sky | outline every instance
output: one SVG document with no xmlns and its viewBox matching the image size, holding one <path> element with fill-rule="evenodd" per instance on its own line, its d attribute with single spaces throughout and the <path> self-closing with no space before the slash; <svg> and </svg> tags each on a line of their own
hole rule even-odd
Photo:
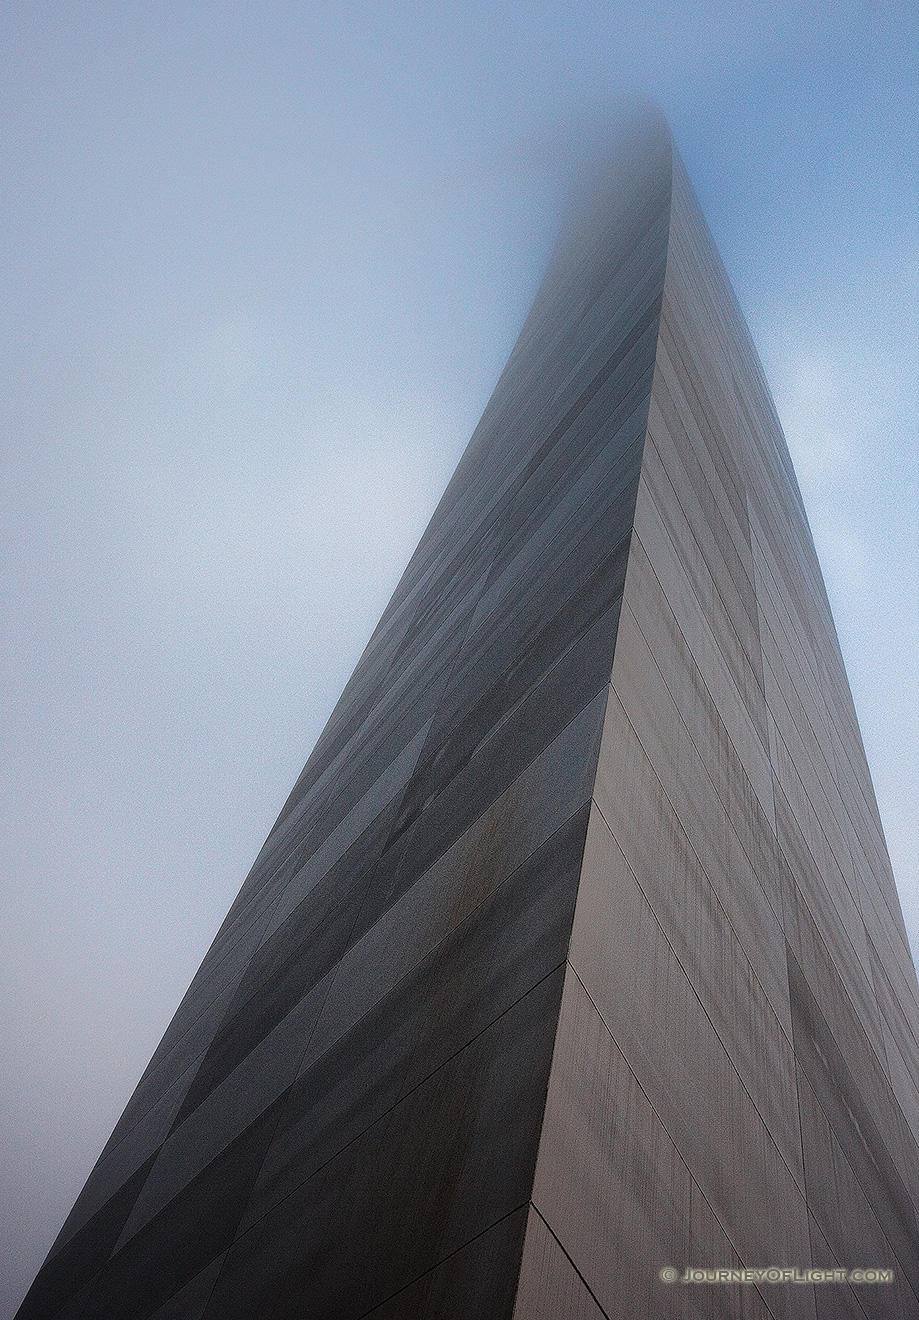
<svg viewBox="0 0 919 1320">
<path fill-rule="evenodd" d="M 919 8 L 910 0 L 754 2 L 542 0 L 369 0 L 339 3 L 6 2 L 0 20 L 0 428 L 3 471 L 0 483 L 0 912 L 0 1320 L 13 1315 L 255 857 L 402 571 L 495 384 L 544 270 L 579 150 L 627 97 L 653 98 L 666 113 L 760 352 L 793 455 L 832 603 L 914 952 L 919 950 L 919 602 L 915 588 L 919 558 Z"/>
</svg>

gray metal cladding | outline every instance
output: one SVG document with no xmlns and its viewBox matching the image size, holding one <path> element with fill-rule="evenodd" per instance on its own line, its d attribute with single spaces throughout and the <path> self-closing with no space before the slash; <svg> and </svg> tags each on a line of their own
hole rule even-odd
<svg viewBox="0 0 919 1320">
<path fill-rule="evenodd" d="M 668 256 L 653 385 L 626 580 L 515 1315 L 518 1320 L 542 1314 L 546 1292 L 573 1298 L 554 1313 L 665 1316 L 908 1316 L 918 1314 L 917 989 L 863 751 L 823 584 L 788 453 L 752 346 L 684 171 L 675 158 Z M 863 1267 L 892 1268 L 891 1285 L 662 1285 L 660 1268 Z M 548 1270 L 545 1286 L 528 1274 Z"/>
<path fill-rule="evenodd" d="M 22 1308 L 22 1320 L 278 1320 L 282 1317 L 472 1320 L 662 1316 L 905 1316 L 919 1312 L 918 991 L 828 604 L 784 442 L 750 341 L 666 128 L 654 122 L 635 132 L 571 218 L 494 395 L 356 670 L 178 1012 Z M 887 1288 L 663 1285 L 661 1267 L 892 1265 L 897 1281 Z"/>
</svg>

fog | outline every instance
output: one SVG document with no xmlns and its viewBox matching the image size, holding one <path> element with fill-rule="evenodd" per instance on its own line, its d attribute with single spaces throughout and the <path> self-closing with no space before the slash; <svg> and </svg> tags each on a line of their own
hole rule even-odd
<svg viewBox="0 0 919 1320">
<path fill-rule="evenodd" d="M 389 596 L 490 394 L 540 279 L 582 146 L 628 96 L 654 97 L 667 115 L 757 343 L 787 433 L 832 601 L 914 951 L 919 947 L 917 716 L 919 477 L 917 406 L 919 12 L 913 4 L 508 3 L 293 4 L 13 3 L 0 18 L 4 262 L 0 306 L 2 700 L 2 977 L 0 1318 L 13 1315 L 265 837 Z"/>
</svg>

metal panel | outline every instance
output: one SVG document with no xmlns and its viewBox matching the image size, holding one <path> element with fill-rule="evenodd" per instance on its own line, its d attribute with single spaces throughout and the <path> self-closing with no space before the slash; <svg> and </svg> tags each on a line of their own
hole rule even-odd
<svg viewBox="0 0 919 1320">
<path fill-rule="evenodd" d="M 570 222 L 493 397 L 380 623 L 21 1313 L 45 1320 L 278 1320 L 303 1314 L 388 1320 L 597 1320 L 601 1316 L 801 1318 L 868 1313 L 903 1318 L 919 1309 L 919 996 L 848 687 L 799 493 L 760 367 L 684 172 L 661 124 L 639 131 Z M 899 1271 L 889 1289 L 663 1284 L 660 1267 L 887 1263 Z"/>
</svg>

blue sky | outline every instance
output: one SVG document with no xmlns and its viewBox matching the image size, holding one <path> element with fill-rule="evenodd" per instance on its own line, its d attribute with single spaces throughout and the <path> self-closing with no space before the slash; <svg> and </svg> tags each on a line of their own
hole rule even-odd
<svg viewBox="0 0 919 1320">
<path fill-rule="evenodd" d="M 0 20 L 2 180 L 0 607 L 3 611 L 0 990 L 6 1027 L 0 1071 L 2 1142 L 0 1318 L 12 1314 L 112 1127 L 320 731 L 488 398 L 541 277 L 576 151 L 625 95 L 654 97 L 667 114 L 761 353 L 799 474 L 844 650 L 914 950 L 919 948 L 917 717 L 919 482 L 917 386 L 919 279 L 919 11 L 913 3 L 471 3 L 29 3 L 8 0 Z"/>
</svg>

